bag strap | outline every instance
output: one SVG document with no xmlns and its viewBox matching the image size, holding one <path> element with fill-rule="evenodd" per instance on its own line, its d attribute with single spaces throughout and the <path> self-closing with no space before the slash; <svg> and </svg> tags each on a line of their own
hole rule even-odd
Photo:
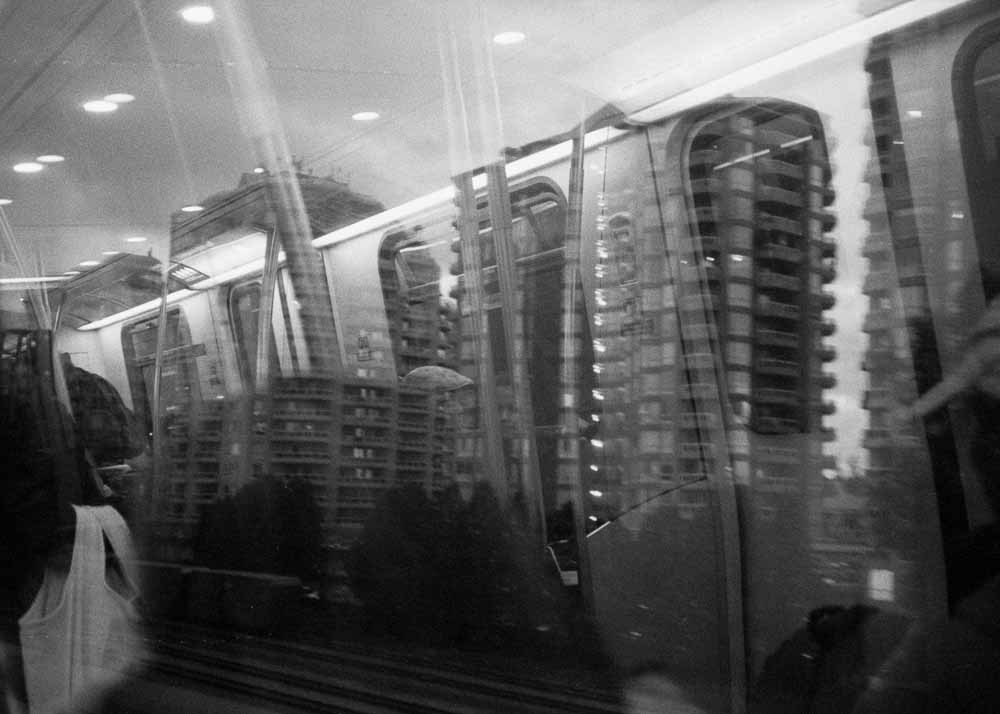
<svg viewBox="0 0 1000 714">
<path fill-rule="evenodd" d="M 121 566 L 123 574 L 134 593 L 138 594 L 138 573 L 136 567 L 136 560 L 130 531 L 124 519 L 116 509 L 110 506 L 87 507 L 97 522 L 103 535 L 106 536 Z M 103 550 L 103 536 L 102 539 L 102 558 L 104 557 Z"/>
</svg>

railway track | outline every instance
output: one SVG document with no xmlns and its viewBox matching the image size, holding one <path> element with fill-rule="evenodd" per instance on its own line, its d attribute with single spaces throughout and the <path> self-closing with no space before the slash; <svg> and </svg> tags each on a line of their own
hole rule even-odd
<svg viewBox="0 0 1000 714">
<path fill-rule="evenodd" d="M 234 697 L 277 711 L 368 713 L 381 712 L 413 712 L 417 714 L 500 712 L 514 714 L 570 712 L 582 714 L 620 714 L 624 711 L 616 692 L 517 670 L 501 672 L 483 662 L 451 656 L 440 659 L 354 643 L 340 643 L 321 647 L 171 623 L 156 623 L 150 628 L 147 676 L 181 687 L 195 687 Z"/>
</svg>

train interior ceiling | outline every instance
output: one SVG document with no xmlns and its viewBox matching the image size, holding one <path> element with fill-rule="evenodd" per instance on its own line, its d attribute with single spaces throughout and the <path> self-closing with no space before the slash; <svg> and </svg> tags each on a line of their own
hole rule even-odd
<svg viewBox="0 0 1000 714">
<path fill-rule="evenodd" d="M 5 534 L 39 573 L 64 543 L 68 505 L 111 505 L 130 527 L 144 612 L 132 668 L 98 690 L 109 711 L 236 708 L 354 710 L 492 711 L 514 696 L 525 711 L 890 711 L 996 702 L 1000 566 L 996 348 L 999 278 L 1000 12 L 991 2 L 954 0 L 584 2 L 235 0 L 0 0 L 0 367 L 7 492 L 39 487 L 52 511 L 28 516 L 28 498 L 3 498 Z M 29 711 L 33 672 L 0 649 L 0 684 L 11 712 Z"/>
</svg>

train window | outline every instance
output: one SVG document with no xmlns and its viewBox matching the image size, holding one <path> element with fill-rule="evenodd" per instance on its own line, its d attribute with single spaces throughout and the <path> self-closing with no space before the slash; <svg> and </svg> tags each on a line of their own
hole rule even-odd
<svg viewBox="0 0 1000 714">
<path fill-rule="evenodd" d="M 35 573 L 58 570 L 72 530 L 51 526 L 35 507 L 72 514 L 68 497 L 29 499 L 20 481 L 48 485 L 55 471 L 124 515 L 134 536 L 143 587 L 145 651 L 116 687 L 83 700 L 126 711 L 217 710 L 221 700 L 262 710 L 510 710 L 531 710 L 723 712 L 957 710 L 1000 710 L 994 650 L 1000 605 L 997 334 L 1000 274 L 1000 6 L 988 0 L 854 0 L 573 3 L 245 0 L 189 8 L 154 2 L 0 2 L 0 352 L 0 393 L 24 395 L 33 409 L 0 409 L 0 438 L 30 445 L 71 430 L 63 405 L 76 406 L 77 431 L 102 435 L 115 449 L 84 443 L 74 468 L 67 449 L 0 448 L 0 581 L 0 656 L 0 695 L 12 712 L 47 708 L 29 701 L 34 657 L 16 658 L 18 620 Z M 125 433 L 131 406 L 151 442 Z"/>
<path fill-rule="evenodd" d="M 256 377 L 262 287 L 258 281 L 234 287 L 229 294 L 229 306 L 238 360 L 245 385 L 252 385 Z M 278 354 L 274 333 L 269 330 L 269 348 L 272 361 Z"/>
<path fill-rule="evenodd" d="M 167 366 L 162 375 L 161 391 L 163 403 L 168 411 L 186 410 L 192 402 L 199 400 L 199 383 L 194 356 L 198 349 L 192 344 L 190 331 L 183 313 L 177 309 L 167 311 L 163 359 Z M 154 318 L 134 323 L 122 329 L 122 344 L 132 397 L 136 413 L 145 422 L 148 433 L 153 433 L 153 399 L 157 351 L 158 319 Z"/>
</svg>

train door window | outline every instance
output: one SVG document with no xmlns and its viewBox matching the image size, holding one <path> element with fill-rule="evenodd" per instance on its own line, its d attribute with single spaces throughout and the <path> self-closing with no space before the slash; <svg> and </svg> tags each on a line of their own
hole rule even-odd
<svg viewBox="0 0 1000 714">
<path fill-rule="evenodd" d="M 253 384 L 257 366 L 257 348 L 258 348 L 262 286 L 258 281 L 233 287 L 229 299 L 229 306 L 238 360 L 244 384 L 249 385 Z M 269 348 L 272 359 L 276 355 L 277 349 L 274 335 L 272 330 L 269 339 Z"/>
<path fill-rule="evenodd" d="M 196 401 L 200 401 L 200 387 L 190 331 L 181 309 L 174 309 L 167 312 L 167 322 L 164 346 L 164 364 L 161 374 L 161 396 L 164 413 L 181 409 Z M 132 397 L 136 412 L 144 421 L 147 431 L 152 433 L 152 401 L 154 388 L 158 318 L 151 318 L 127 325 L 122 334 L 123 349 Z"/>
</svg>

